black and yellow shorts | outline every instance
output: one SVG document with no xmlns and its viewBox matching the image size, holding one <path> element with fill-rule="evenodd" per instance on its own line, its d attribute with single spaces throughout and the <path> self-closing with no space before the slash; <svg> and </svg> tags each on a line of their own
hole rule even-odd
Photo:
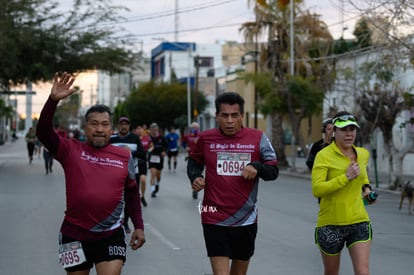
<svg viewBox="0 0 414 275">
<path fill-rule="evenodd" d="M 327 255 L 338 255 L 346 243 L 346 247 L 349 248 L 354 244 L 357 243 L 370 241 L 372 238 L 372 230 L 370 222 L 363 222 L 354 224 L 341 226 L 333 225 L 329 225 L 315 228 L 315 242 L 322 252 Z"/>
</svg>

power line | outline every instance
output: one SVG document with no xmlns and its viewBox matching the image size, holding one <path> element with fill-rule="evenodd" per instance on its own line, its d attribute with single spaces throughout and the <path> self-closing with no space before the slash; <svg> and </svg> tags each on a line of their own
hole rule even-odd
<svg viewBox="0 0 414 275">
<path fill-rule="evenodd" d="M 178 10 L 179 11 L 174 10 L 170 10 L 165 12 L 151 14 L 137 17 L 131 17 L 131 18 L 116 22 L 116 24 L 120 24 L 148 20 L 157 19 L 161 17 L 165 17 L 172 16 L 176 14 L 187 13 L 199 10 L 207 9 L 213 7 L 219 6 L 233 2 L 238 1 L 236 0 L 227 0 L 225 1 L 215 1 L 209 2 L 202 4 L 183 8 Z"/>
<path fill-rule="evenodd" d="M 180 33 L 192 32 L 199 31 L 214 29 L 232 27 L 237 26 L 241 26 L 244 22 L 240 23 L 235 23 L 222 25 L 214 26 L 203 27 L 187 29 L 178 31 Z M 126 38 L 130 38 L 143 37 L 160 35 L 171 34 L 175 32 L 172 30 L 173 31 L 155 32 L 149 33 L 133 34 L 120 37 L 118 37 L 119 39 Z"/>
</svg>

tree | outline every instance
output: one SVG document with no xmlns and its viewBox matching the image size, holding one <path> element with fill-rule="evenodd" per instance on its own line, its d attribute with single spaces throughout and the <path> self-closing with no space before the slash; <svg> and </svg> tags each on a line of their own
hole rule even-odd
<svg viewBox="0 0 414 275">
<path fill-rule="evenodd" d="M 412 44 L 412 23 L 414 19 L 414 1 L 399 0 L 385 1 L 380 0 L 360 1 L 348 0 L 347 3 L 351 6 L 347 9 L 353 9 L 362 14 L 365 21 L 368 24 L 371 36 L 371 42 L 374 44 L 384 44 L 407 49 L 405 53 L 410 57 L 414 55 L 414 48 Z"/>
<path fill-rule="evenodd" d="M 121 45 L 124 41 L 118 41 L 114 35 L 118 29 L 109 24 L 121 19 L 117 12 L 122 8 L 110 5 L 110 1 L 74 0 L 73 10 L 62 12 L 58 10 L 58 3 L 45 0 L 18 0 L 16 1 L 1 1 L 0 13 L 0 81 L 3 88 L 7 89 L 11 85 L 50 80 L 56 71 L 65 71 L 73 73 L 90 69 L 99 69 L 111 72 L 118 72 L 123 70 L 133 61 L 131 52 Z"/>
<path fill-rule="evenodd" d="M 4 100 L 0 98 L 0 117 L 12 118 L 14 114 L 14 111 L 12 107 L 10 106 L 6 106 Z"/>
<path fill-rule="evenodd" d="M 378 61 L 363 63 L 359 70 L 364 77 L 359 85 L 359 93 L 356 100 L 364 118 L 363 120 L 370 123 L 372 127 L 365 127 L 369 125 L 362 125 L 363 128 L 372 130 L 365 134 L 371 136 L 374 129 L 378 128 L 381 130 L 384 141 L 384 148 L 388 156 L 389 178 L 390 187 L 394 189 L 402 182 L 402 170 L 400 171 L 401 174 L 396 174 L 394 170 L 394 156 L 400 151 L 394 146 L 393 129 L 397 121 L 398 115 L 406 108 L 404 98 L 404 94 L 408 92 L 395 79 L 394 73 L 397 69 L 395 59 L 390 56 L 379 56 Z"/>
<path fill-rule="evenodd" d="M 294 44 L 295 76 L 290 74 L 289 65 L 290 50 L 289 27 L 289 12 L 287 8 L 289 1 L 279 1 L 276 8 L 273 1 L 248 1 L 249 4 L 253 4 L 256 17 L 255 22 L 246 22 L 241 28 L 248 43 L 257 41 L 258 36 L 266 32 L 269 40 L 260 53 L 262 61 L 259 65 L 261 71 L 269 72 L 271 76 L 271 91 L 259 101 L 266 105 L 265 109 L 269 111 L 269 115 L 272 119 L 272 143 L 278 153 L 279 162 L 281 166 L 288 166 L 286 158 L 282 124 L 284 115 L 288 115 L 292 127 L 293 137 L 302 140 L 299 136 L 299 126 L 305 114 L 309 115 L 321 113 L 323 93 L 333 82 L 333 76 L 330 61 L 324 58 L 331 52 L 332 38 L 326 25 L 319 19 L 319 15 L 303 12 L 300 8 L 301 0 L 295 1 L 295 18 L 293 23 L 295 27 Z M 313 95 L 307 105 L 302 104 L 301 94 Z M 295 169 L 295 159 L 293 158 L 293 169 Z M 319 101 L 312 100 L 319 99 Z"/>
<path fill-rule="evenodd" d="M 76 86 L 77 92 L 66 98 L 60 102 L 55 113 L 54 118 L 54 124 L 62 127 L 65 129 L 69 129 L 76 125 L 80 129 L 80 120 L 78 114 L 79 114 L 79 110 L 81 106 L 81 95 L 82 91 L 80 91 L 78 86 Z"/>
<path fill-rule="evenodd" d="M 363 14 L 366 21 L 369 26 L 373 45 L 385 47 L 388 50 L 397 52 L 388 63 L 393 64 L 393 68 L 389 71 L 394 72 L 400 70 L 406 71 L 407 66 L 407 62 L 400 62 L 400 60 L 407 61 L 411 61 L 411 66 L 413 63 L 414 52 L 412 27 L 414 18 L 414 2 L 402 0 L 382 1 L 381 0 L 357 1 L 349 0 L 348 3 L 356 10 Z M 402 179 L 402 165 L 404 157 L 408 152 L 413 150 L 414 137 L 411 133 L 405 137 L 406 143 L 403 148 L 393 148 L 390 153 L 389 160 L 395 160 L 395 175 L 390 172 L 390 187 L 395 188 Z M 398 102 L 402 103 L 399 107 L 405 110 L 412 108 L 412 101 L 408 98 L 412 98 L 412 87 L 405 87 L 399 91 Z M 411 121 L 409 121 L 401 127 L 409 126 Z M 379 58 L 379 64 L 383 64 L 382 60 Z M 412 67 L 410 69 L 412 74 Z M 390 102 L 395 104 L 397 102 Z M 386 98 L 381 100 L 387 100 Z"/>
<path fill-rule="evenodd" d="M 369 27 L 368 24 L 368 20 L 366 17 L 362 17 L 357 21 L 353 34 L 355 35 L 356 39 L 356 47 L 361 49 L 370 47 L 372 44 L 371 35 L 372 37 L 372 31 Z"/>
<path fill-rule="evenodd" d="M 7 106 L 2 98 L 0 98 L 0 145 L 4 144 L 5 137 L 6 135 L 5 126 L 4 128 L 5 123 L 8 119 L 12 118 L 14 114 L 14 111 L 12 107 L 11 106 Z"/>
<path fill-rule="evenodd" d="M 155 121 L 161 128 L 167 128 L 171 126 L 175 126 L 178 128 L 183 128 L 186 126 L 187 106 L 187 90 L 186 86 L 177 82 L 167 83 L 158 83 L 151 81 L 141 85 L 138 89 L 132 91 L 127 100 L 116 107 L 117 116 L 127 115 L 130 119 L 133 126 L 145 124 L 148 125 Z M 207 100 L 201 92 L 197 92 L 197 107 L 202 113 L 209 102 Z"/>
<path fill-rule="evenodd" d="M 342 69 L 343 81 L 342 83 L 339 78 L 337 85 L 343 89 L 335 91 L 342 93 L 346 102 L 342 102 L 347 109 L 353 109 L 351 112 L 358 116 L 361 127 L 358 136 L 357 142 L 361 145 L 368 148 L 375 146 L 375 132 L 377 128 L 382 134 L 384 145 L 383 147 L 387 157 L 388 163 L 389 186 L 394 189 L 402 179 L 402 159 L 409 150 L 402 149 L 395 146 L 393 131 L 402 112 L 407 109 L 403 95 L 409 93 L 412 89 L 412 87 L 403 86 L 400 77 L 408 69 L 412 70 L 406 60 L 399 58 L 400 51 L 389 48 L 375 48 L 358 53 L 358 57 L 354 57 L 352 52 L 351 58 L 346 58 L 341 62 L 338 61 L 338 68 L 341 63 L 354 67 Z M 397 162 L 397 171 L 394 170 L 395 159 L 394 156 L 399 156 Z M 341 76 L 341 71 L 338 69 L 338 76 Z"/>
</svg>

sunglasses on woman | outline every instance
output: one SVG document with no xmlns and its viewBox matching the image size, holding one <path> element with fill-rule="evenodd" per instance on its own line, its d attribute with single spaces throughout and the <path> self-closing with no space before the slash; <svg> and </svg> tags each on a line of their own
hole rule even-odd
<svg viewBox="0 0 414 275">
<path fill-rule="evenodd" d="M 356 118 L 352 115 L 343 115 L 335 118 L 333 118 L 332 123 L 335 124 L 335 122 L 344 122 L 348 121 L 357 122 Z"/>
</svg>

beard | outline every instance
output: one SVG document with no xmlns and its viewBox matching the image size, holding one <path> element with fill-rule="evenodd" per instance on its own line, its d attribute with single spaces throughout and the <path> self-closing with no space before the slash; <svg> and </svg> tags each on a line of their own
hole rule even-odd
<svg viewBox="0 0 414 275">
<path fill-rule="evenodd" d="M 105 147 L 109 142 L 109 140 L 105 137 L 100 136 L 98 137 L 93 137 L 89 142 L 89 143 L 92 147 L 99 148 Z"/>
</svg>

